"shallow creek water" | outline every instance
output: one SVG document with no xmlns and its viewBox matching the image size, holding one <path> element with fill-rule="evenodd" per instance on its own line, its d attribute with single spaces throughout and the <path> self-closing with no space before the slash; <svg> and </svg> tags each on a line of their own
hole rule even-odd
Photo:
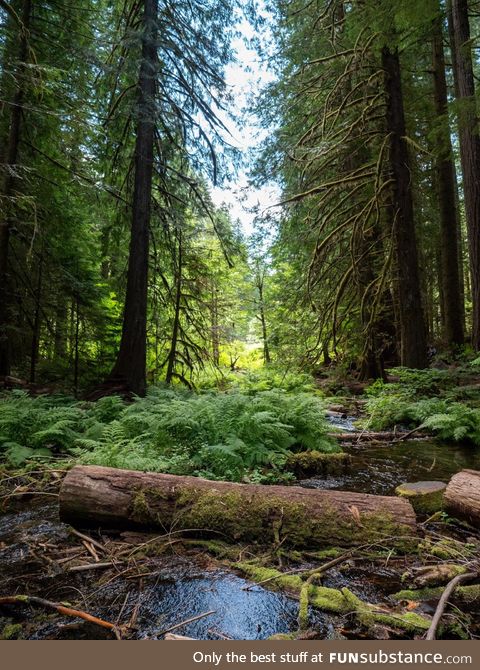
<svg viewBox="0 0 480 670">
<path fill-rule="evenodd" d="M 352 465 L 345 474 L 319 479 L 313 478 L 299 482 L 300 485 L 310 488 L 345 490 L 382 495 L 394 495 L 396 487 L 405 482 L 432 480 L 448 482 L 453 475 L 463 469 L 480 469 L 480 450 L 465 445 L 446 443 L 434 440 L 412 440 L 393 443 L 364 443 L 344 446 L 344 450 L 353 456 Z M 355 430 L 353 416 L 342 419 L 329 419 L 333 425 L 345 432 Z"/>
<path fill-rule="evenodd" d="M 171 552 L 153 558 L 146 576 L 139 581 L 96 571 L 69 573 L 41 557 L 46 545 L 64 547 L 73 542 L 68 527 L 59 521 L 56 503 L 43 504 L 34 500 L 21 505 L 19 509 L 0 516 L 0 595 L 25 592 L 54 601 L 70 601 L 86 611 L 111 621 L 127 622 L 133 609 L 138 606 L 137 638 L 151 637 L 181 622 L 211 610 L 213 614 L 178 628 L 174 632 L 200 639 L 264 639 L 275 633 L 291 632 L 297 629 L 298 603 L 286 595 L 255 586 L 249 590 L 244 590 L 250 583 L 199 552 Z M 346 447 L 353 457 L 351 470 L 340 476 L 298 482 L 302 486 L 357 491 L 390 495 L 400 482 L 427 479 L 447 480 L 456 472 L 464 468 L 480 469 L 480 454 L 468 448 L 418 440 L 390 445 L 368 444 Z M 0 632 L 7 623 L 23 622 L 22 635 L 32 639 L 93 639 L 111 635 L 100 628 L 35 608 L 16 607 L 0 613 Z M 398 572 L 388 567 L 373 574 L 368 564 L 358 565 L 353 564 L 329 571 L 322 584 L 336 588 L 346 586 L 366 601 L 379 602 L 400 587 Z M 311 610 L 310 623 L 321 638 L 334 637 L 340 623 L 338 617 Z M 343 419 L 337 424 L 344 431 L 354 429 L 351 419 Z"/>
<path fill-rule="evenodd" d="M 153 637 L 183 621 L 213 610 L 213 614 L 178 628 L 175 632 L 200 639 L 264 639 L 275 633 L 286 633 L 297 629 L 298 603 L 286 595 L 255 586 L 227 569 L 222 569 L 202 555 L 167 555 L 154 557 L 149 565 L 150 575 L 140 580 L 104 577 L 101 571 L 71 574 L 42 562 L 42 547 L 56 543 L 60 547 L 68 545 L 70 529 L 58 519 L 56 505 L 49 504 L 3 515 L 0 519 L 0 595 L 26 592 L 56 602 L 71 601 L 84 610 L 113 622 L 122 610 L 121 622 L 127 621 L 134 607 L 138 606 L 137 638 Z M 7 623 L 32 621 L 23 632 L 29 639 L 45 639 L 96 638 L 105 636 L 103 630 L 86 623 L 72 624 L 72 620 L 41 609 L 25 607 L 8 608 L 9 619 L 3 618 L 0 608 L 0 632 Z M 310 622 L 325 638 L 332 634 L 333 628 L 327 615 L 311 609 Z"/>
</svg>

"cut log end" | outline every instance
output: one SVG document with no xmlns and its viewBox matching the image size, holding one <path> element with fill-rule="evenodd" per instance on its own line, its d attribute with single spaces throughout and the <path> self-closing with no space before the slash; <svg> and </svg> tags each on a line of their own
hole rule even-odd
<svg viewBox="0 0 480 670">
<path fill-rule="evenodd" d="M 447 510 L 450 514 L 466 520 L 473 526 L 480 527 L 480 471 L 472 470 L 463 470 L 451 478 L 445 492 L 445 505 Z"/>
<path fill-rule="evenodd" d="M 122 470 L 93 466 L 76 466 L 67 475 L 63 482 L 60 494 L 60 513 L 63 520 L 76 524 L 130 528 L 159 528 L 168 533 L 174 530 L 197 535 L 211 534 L 220 535 L 225 540 L 266 544 L 281 541 L 290 546 L 350 546 L 372 542 L 385 542 L 386 546 L 408 549 L 415 543 L 416 519 L 414 511 L 409 502 L 400 498 L 339 491 L 305 489 L 291 486 L 266 486 L 213 481 L 192 477 Z"/>
<path fill-rule="evenodd" d="M 432 514 L 443 509 L 444 505 L 444 494 L 447 486 L 444 482 L 436 481 L 419 481 L 421 482 L 404 483 L 397 487 L 395 491 L 398 496 L 409 500 L 417 513 L 422 514 Z"/>
</svg>

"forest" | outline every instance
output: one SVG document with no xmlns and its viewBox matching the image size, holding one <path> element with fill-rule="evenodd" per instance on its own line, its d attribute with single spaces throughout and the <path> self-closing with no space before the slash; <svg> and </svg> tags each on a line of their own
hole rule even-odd
<svg viewBox="0 0 480 670">
<path fill-rule="evenodd" d="M 0 0 L 0 639 L 480 639 L 480 1 L 467 0 L 80 0 Z"/>
</svg>

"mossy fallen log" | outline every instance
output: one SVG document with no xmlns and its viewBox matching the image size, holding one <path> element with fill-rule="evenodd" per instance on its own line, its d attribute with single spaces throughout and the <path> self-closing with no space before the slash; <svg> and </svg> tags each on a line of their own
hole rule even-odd
<svg viewBox="0 0 480 670">
<path fill-rule="evenodd" d="M 452 515 L 465 519 L 471 524 L 480 528 L 480 471 L 466 469 L 458 473 L 451 478 L 444 495 L 445 505 L 448 512 Z"/>
<path fill-rule="evenodd" d="M 347 471 L 351 465 L 353 460 L 351 455 L 344 453 L 322 453 L 315 450 L 293 453 L 288 458 L 285 465 L 285 469 L 294 473 L 297 478 L 305 478 L 315 476 L 321 476 L 338 475 Z"/>
<path fill-rule="evenodd" d="M 466 609 L 480 610 L 480 584 L 472 584 L 474 585 L 458 586 L 452 595 L 450 600 L 455 604 L 463 607 Z M 436 587 L 428 587 L 420 589 L 406 589 L 396 592 L 391 596 L 394 600 L 401 601 L 411 601 L 415 602 L 420 601 L 439 600 L 445 589 L 444 585 Z"/>
<path fill-rule="evenodd" d="M 390 626 L 411 633 L 421 633 L 429 629 L 430 619 L 420 614 L 408 611 L 404 612 L 393 612 L 386 610 L 383 606 L 367 603 L 363 601 L 347 588 L 337 589 L 307 583 L 298 575 L 284 574 L 272 568 L 259 567 L 250 563 L 236 563 L 235 567 L 251 579 L 261 582 L 269 579 L 268 588 L 275 590 L 285 590 L 300 599 L 300 605 L 299 620 L 306 620 L 306 610 L 309 605 L 327 612 L 355 616 L 362 625 L 369 627 L 378 624 Z M 305 598 L 305 585 L 308 589 L 308 598 Z"/>
<path fill-rule="evenodd" d="M 386 547 L 409 549 L 416 545 L 416 517 L 410 503 L 400 498 L 339 491 L 307 489 L 293 486 L 271 486 L 212 481 L 193 477 L 131 471 L 94 466 L 76 466 L 64 478 L 60 493 L 60 513 L 62 520 L 82 526 L 159 528 L 165 533 L 182 531 L 199 536 L 214 532 L 219 539 L 267 544 L 281 542 L 285 545 L 314 548 L 330 546 L 351 546 L 368 543 L 384 543 Z"/>
</svg>

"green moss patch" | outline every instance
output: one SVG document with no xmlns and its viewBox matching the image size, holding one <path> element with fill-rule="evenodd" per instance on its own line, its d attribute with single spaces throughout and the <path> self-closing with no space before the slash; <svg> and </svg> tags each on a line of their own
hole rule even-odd
<svg viewBox="0 0 480 670">
<path fill-rule="evenodd" d="M 315 450 L 296 453 L 292 453 L 288 458 L 285 465 L 285 469 L 293 473 L 298 479 L 315 476 L 321 476 L 336 475 L 344 473 L 349 467 L 352 461 L 352 457 L 348 454 L 342 453 L 322 453 Z"/>
<path fill-rule="evenodd" d="M 397 628 L 410 633 L 419 633 L 429 629 L 430 619 L 413 612 L 403 612 L 395 613 L 382 611 L 380 606 L 365 603 L 345 587 L 340 590 L 311 584 L 306 584 L 300 575 L 288 575 L 271 568 L 260 567 L 249 563 L 236 563 L 235 567 L 256 582 L 264 582 L 269 578 L 268 587 L 275 590 L 285 589 L 301 599 L 300 604 L 299 623 L 305 625 L 308 605 L 337 614 L 354 614 L 361 624 L 368 627 L 379 623 Z"/>
</svg>

